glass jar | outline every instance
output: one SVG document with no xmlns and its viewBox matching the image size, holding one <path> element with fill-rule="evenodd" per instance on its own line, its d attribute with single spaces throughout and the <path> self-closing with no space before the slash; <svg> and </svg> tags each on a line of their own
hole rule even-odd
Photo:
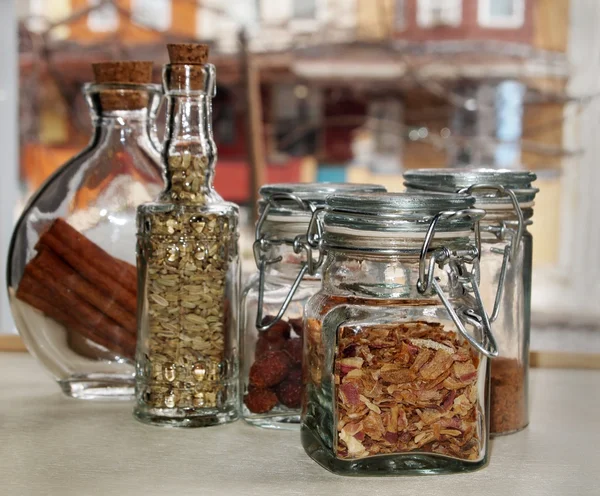
<svg viewBox="0 0 600 496">
<path fill-rule="evenodd" d="M 309 300 L 305 308 L 304 389 L 301 436 L 305 451 L 322 466 L 335 473 L 349 475 L 433 474 L 474 470 L 486 465 L 488 453 L 488 402 L 489 358 L 496 354 L 495 345 L 479 295 L 477 281 L 478 251 L 472 230 L 485 212 L 471 208 L 475 199 L 463 195 L 375 193 L 371 194 L 335 195 L 327 199 L 323 223 L 322 247 L 326 256 L 323 267 L 323 289 Z"/>
<path fill-rule="evenodd" d="M 155 202 L 141 205 L 138 210 L 138 264 L 139 290 L 135 417 L 144 423 L 185 427 L 197 427 L 231 422 L 239 417 L 238 372 L 238 310 L 240 267 L 238 261 L 238 206 L 222 200 L 213 187 L 216 159 L 216 148 L 213 140 L 211 106 L 215 91 L 215 67 L 207 63 L 208 49 L 205 45 L 179 44 L 168 46 L 171 63 L 164 66 L 163 79 L 166 97 L 166 136 L 163 153 L 167 175 L 167 187 Z"/>
<path fill-rule="evenodd" d="M 308 229 L 313 210 L 324 206 L 325 197 L 335 192 L 385 191 L 385 187 L 374 185 L 321 183 L 268 184 L 260 189 L 260 217 L 256 228 L 255 255 L 258 272 L 249 281 L 242 295 L 241 308 L 242 338 L 243 418 L 253 425 L 272 428 L 298 428 L 300 419 L 301 385 L 302 328 L 304 303 L 321 288 L 321 275 L 313 261 L 313 250 L 308 243 Z M 281 365 L 275 375 L 273 366 L 276 362 Z"/>
<path fill-rule="evenodd" d="M 529 424 L 528 401 L 528 385 L 532 259 L 532 237 L 526 227 L 532 223 L 534 198 L 538 190 L 531 186 L 537 175 L 528 171 L 521 171 L 477 168 L 473 169 L 437 169 L 408 171 L 404 175 L 405 183 L 409 190 L 461 191 L 474 195 L 477 207 L 486 210 L 487 214 L 481 223 L 481 292 L 484 303 L 490 314 L 499 348 L 499 358 L 493 361 L 491 373 L 491 404 L 490 431 L 492 435 L 515 433 Z"/>
<path fill-rule="evenodd" d="M 80 153 L 56 171 L 32 197 L 17 223 L 11 240 L 7 270 L 7 284 L 14 321 L 28 349 L 55 378 L 65 394 L 78 399 L 132 398 L 134 390 L 134 363 L 136 324 L 135 214 L 138 204 L 153 198 L 162 188 L 164 183 L 159 151 L 155 147 L 154 119 L 161 95 L 161 86 L 141 83 L 151 80 L 152 63 L 143 62 L 116 62 L 93 65 L 98 83 L 85 85 L 84 89 L 94 127 L 90 144 Z"/>
</svg>

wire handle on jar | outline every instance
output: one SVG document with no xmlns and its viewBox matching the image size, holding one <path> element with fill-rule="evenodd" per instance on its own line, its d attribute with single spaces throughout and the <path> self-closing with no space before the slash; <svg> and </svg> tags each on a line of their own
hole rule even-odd
<svg viewBox="0 0 600 496">
<path fill-rule="evenodd" d="M 439 221 L 448 220 L 457 220 L 461 218 L 469 217 L 475 219 L 475 226 L 476 256 L 479 257 L 481 250 L 481 239 L 479 233 L 479 221 L 485 215 L 485 211 L 481 209 L 470 208 L 458 211 L 446 211 L 440 212 L 433 217 L 427 230 L 420 254 L 419 273 L 419 278 L 417 282 L 417 288 L 420 293 L 424 293 L 428 290 L 432 283 L 435 263 L 435 258 L 431 257 L 429 264 L 429 271 L 426 273 L 426 258 L 432 241 L 434 237 L 436 228 Z"/>
<path fill-rule="evenodd" d="M 517 231 L 515 236 L 511 243 L 512 248 L 511 257 L 511 261 L 517 257 L 521 240 L 525 227 L 525 222 L 523 213 L 518 200 L 514 191 L 501 185 L 485 184 L 474 184 L 472 186 L 458 190 L 457 193 L 470 195 L 475 191 L 491 190 L 496 192 L 496 197 L 509 197 L 513 205 L 514 210 L 517 217 Z"/>
<path fill-rule="evenodd" d="M 315 227 L 313 220 L 317 208 L 312 203 L 304 201 L 296 195 L 289 193 L 279 193 L 271 196 L 266 200 L 266 204 L 256 225 L 255 232 L 255 241 L 253 247 L 255 261 L 259 272 L 257 312 L 255 325 L 258 331 L 262 332 L 266 331 L 276 324 L 283 316 L 287 310 L 299 286 L 306 274 L 314 275 L 322 263 L 323 255 L 319 249 L 319 258 L 315 261 L 313 257 L 313 243 L 315 239 L 320 238 L 320 226 L 317 222 L 318 234 L 312 232 Z M 299 254 L 304 250 L 306 254 L 306 261 L 301 262 L 301 267 L 280 308 L 274 318 L 267 323 L 263 323 L 264 308 L 265 272 L 268 265 L 282 261 L 281 256 L 270 259 L 266 258 L 266 254 L 272 246 L 278 244 L 292 244 L 294 253 Z M 264 236 L 263 226 L 271 209 L 277 206 L 277 201 L 290 200 L 296 203 L 304 210 L 311 212 L 311 220 L 308 226 L 306 234 L 294 237 L 293 242 L 282 240 L 270 240 Z"/>
<path fill-rule="evenodd" d="M 417 290 L 422 294 L 431 289 L 437 294 L 452 319 L 458 330 L 468 342 L 485 356 L 492 358 L 498 355 L 497 345 L 492 333 L 491 324 L 484 307 L 478 284 L 479 269 L 480 239 L 477 235 L 479 220 L 485 215 L 485 211 L 478 209 L 467 209 L 465 210 L 440 212 L 432 218 L 421 249 L 419 268 L 419 278 L 417 282 Z M 483 330 L 484 344 L 480 343 L 468 333 L 463 322 L 443 290 L 434 275 L 435 265 L 442 267 L 453 258 L 458 259 L 463 263 L 468 262 L 473 263 L 473 269 L 468 276 L 478 309 L 471 311 L 469 322 Z M 475 235 L 477 247 L 470 251 L 451 253 L 449 249 L 445 247 L 438 248 L 431 255 L 427 263 L 427 257 L 437 224 L 441 220 L 457 219 L 470 216 L 475 219 Z"/>
<path fill-rule="evenodd" d="M 498 285 L 494 302 L 494 306 L 489 321 L 494 322 L 499 316 L 501 302 L 504 289 L 507 270 L 509 262 L 516 261 L 525 226 L 524 216 L 518 200 L 514 191 L 501 185 L 485 184 L 475 184 L 467 188 L 460 189 L 457 193 L 470 195 L 475 191 L 491 190 L 495 192 L 495 197 L 509 197 L 513 205 L 513 208 L 517 217 L 517 231 L 514 237 L 510 240 L 502 251 L 498 250 L 498 252 L 503 254 L 503 259 L 499 277 Z M 503 221 L 501 232 L 505 232 L 506 227 Z M 492 251 L 496 251 L 492 247 Z"/>
</svg>

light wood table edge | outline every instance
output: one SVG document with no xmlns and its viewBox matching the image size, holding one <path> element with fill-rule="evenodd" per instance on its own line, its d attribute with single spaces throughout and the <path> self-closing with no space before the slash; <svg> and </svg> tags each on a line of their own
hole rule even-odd
<svg viewBox="0 0 600 496">
<path fill-rule="evenodd" d="M 532 351 L 530 355 L 530 366 L 536 368 L 562 368 L 585 369 L 600 369 L 600 354 L 592 353 L 588 354 L 584 353 L 568 353 L 544 351 Z M 0 352 L 27 352 L 26 348 L 19 335 L 0 335 Z"/>
<path fill-rule="evenodd" d="M 19 335 L 0 335 L 0 351 L 7 352 L 23 352 L 28 351 Z"/>
</svg>

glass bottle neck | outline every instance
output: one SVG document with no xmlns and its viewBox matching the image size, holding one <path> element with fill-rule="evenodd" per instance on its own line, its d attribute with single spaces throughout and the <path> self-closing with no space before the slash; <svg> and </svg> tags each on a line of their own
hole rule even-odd
<svg viewBox="0 0 600 496">
<path fill-rule="evenodd" d="M 146 137 L 152 146 L 158 150 L 158 141 L 154 119 L 149 118 L 147 109 L 140 109 L 136 110 L 119 110 L 98 112 L 93 115 L 93 130 L 92 143 L 97 143 L 103 141 L 119 142 L 123 144 L 132 140 L 137 140 L 141 137 Z"/>
<path fill-rule="evenodd" d="M 213 186 L 214 170 L 216 159 L 216 148 L 213 137 L 211 121 L 212 113 L 212 98 L 203 92 L 183 93 L 176 91 L 168 91 L 166 97 L 166 119 L 165 140 L 163 146 L 163 159 L 166 169 L 167 187 L 163 195 L 168 199 L 187 203 L 205 203 L 208 197 L 215 194 Z"/>
</svg>

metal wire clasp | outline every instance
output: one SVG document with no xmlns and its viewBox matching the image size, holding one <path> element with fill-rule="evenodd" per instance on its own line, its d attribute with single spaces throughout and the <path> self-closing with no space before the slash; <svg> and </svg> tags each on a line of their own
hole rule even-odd
<svg viewBox="0 0 600 496">
<path fill-rule="evenodd" d="M 484 355 L 491 358 L 498 355 L 497 345 L 492 332 L 490 321 L 483 305 L 478 285 L 479 269 L 480 240 L 476 230 L 476 249 L 457 252 L 451 252 L 446 246 L 434 250 L 427 262 L 427 257 L 437 224 L 441 220 L 458 219 L 462 217 L 474 217 L 477 227 L 481 218 L 486 214 L 482 209 L 468 209 L 459 211 L 447 211 L 438 213 L 431 221 L 421 249 L 419 268 L 419 278 L 417 282 L 417 290 L 422 294 L 430 290 L 437 294 L 452 319 L 458 330 L 469 343 Z M 482 344 L 469 334 L 463 321 L 444 292 L 434 274 L 435 266 L 442 268 L 449 262 L 451 270 L 461 269 L 460 278 L 464 278 L 463 274 L 468 273 L 467 278 L 470 288 L 474 295 L 477 309 L 469 309 L 462 311 L 465 321 L 481 330 L 484 338 Z M 473 270 L 466 271 L 465 263 L 473 263 Z"/>
<path fill-rule="evenodd" d="M 256 225 L 255 232 L 255 241 L 253 245 L 254 258 L 259 272 L 256 324 L 257 330 L 262 332 L 271 328 L 282 318 L 290 304 L 296 291 L 306 274 L 314 275 L 322 263 L 323 255 L 319 248 L 319 256 L 316 261 L 313 257 L 313 248 L 318 248 L 321 231 L 320 221 L 314 220 L 319 209 L 310 202 L 306 202 L 292 193 L 279 193 L 271 196 L 266 200 L 266 204 Z M 282 258 L 281 256 L 269 259 L 265 256 L 272 246 L 285 244 L 292 245 L 294 253 L 299 254 L 304 250 L 306 254 L 306 260 L 302 262 L 298 273 L 276 316 L 269 323 L 263 323 L 264 309 L 263 311 L 265 283 L 265 272 L 268 265 L 280 262 Z M 293 241 L 268 239 L 263 231 L 263 226 L 271 209 L 278 206 L 277 202 L 283 200 L 290 200 L 294 202 L 304 210 L 311 213 L 311 218 L 306 233 L 296 236 Z"/>
<path fill-rule="evenodd" d="M 504 289 L 507 271 L 509 262 L 515 261 L 518 255 L 521 241 L 525 227 L 525 223 L 524 216 L 516 195 L 513 190 L 500 185 L 488 184 L 475 184 L 467 188 L 459 189 L 458 194 L 471 194 L 475 191 L 481 191 L 490 190 L 495 191 L 495 197 L 509 197 L 513 205 L 513 208 L 517 217 L 517 230 L 515 235 L 507 244 L 503 250 L 491 248 L 492 252 L 504 254 L 492 313 L 489 321 L 494 322 L 499 317 L 500 306 Z M 502 234 L 506 231 L 506 226 L 503 221 L 500 230 Z"/>
</svg>

